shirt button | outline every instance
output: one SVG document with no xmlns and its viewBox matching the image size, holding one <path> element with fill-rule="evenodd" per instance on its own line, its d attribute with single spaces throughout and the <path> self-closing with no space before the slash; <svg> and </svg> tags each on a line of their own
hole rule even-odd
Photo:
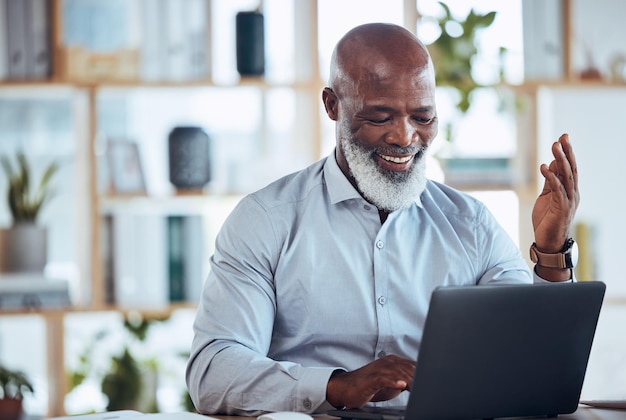
<svg viewBox="0 0 626 420">
<path fill-rule="evenodd" d="M 380 352 L 379 350 L 378 357 L 381 358 L 382 358 L 386 356 L 386 352 L 381 350 Z"/>
<path fill-rule="evenodd" d="M 312 407 L 312 403 L 310 399 L 307 398 L 303 400 L 303 406 L 306 410 L 310 410 Z"/>
<path fill-rule="evenodd" d="M 382 249 L 384 246 L 384 242 L 382 240 L 378 240 L 376 243 L 376 247 L 379 249 Z"/>
<path fill-rule="evenodd" d="M 386 301 L 386 297 L 382 296 L 381 295 L 378 299 L 378 303 L 382 306 L 383 305 L 385 305 Z"/>
<path fill-rule="evenodd" d="M 369 211 L 371 208 L 372 207 L 368 205 L 364 205 L 363 208 L 364 210 Z"/>
</svg>

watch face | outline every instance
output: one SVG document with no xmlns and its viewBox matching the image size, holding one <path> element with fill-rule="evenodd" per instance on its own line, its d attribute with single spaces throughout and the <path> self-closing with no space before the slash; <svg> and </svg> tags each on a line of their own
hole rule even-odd
<svg viewBox="0 0 626 420">
<path fill-rule="evenodd" d="M 579 253 L 578 246 L 576 242 L 572 240 L 572 242 L 569 250 L 565 254 L 567 268 L 572 268 L 576 267 L 578 261 Z"/>
</svg>

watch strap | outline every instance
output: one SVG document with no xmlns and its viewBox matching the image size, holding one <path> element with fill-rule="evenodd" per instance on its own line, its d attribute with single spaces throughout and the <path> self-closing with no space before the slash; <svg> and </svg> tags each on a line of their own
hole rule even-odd
<svg viewBox="0 0 626 420">
<path fill-rule="evenodd" d="M 543 253 L 537 249 L 536 243 L 532 243 L 530 251 L 531 260 L 538 265 L 545 267 L 565 269 L 566 268 L 573 268 L 575 264 L 572 260 L 571 256 L 569 253 L 574 243 L 574 239 L 569 238 L 565 243 L 561 252 L 555 253 Z"/>
</svg>

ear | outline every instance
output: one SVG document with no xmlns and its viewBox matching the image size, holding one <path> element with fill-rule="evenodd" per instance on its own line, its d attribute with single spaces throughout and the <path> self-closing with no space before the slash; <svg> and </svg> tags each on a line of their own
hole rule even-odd
<svg viewBox="0 0 626 420">
<path fill-rule="evenodd" d="M 338 115 L 338 99 L 336 95 L 332 89 L 328 87 L 323 89 L 322 98 L 327 114 L 331 120 L 337 121 Z"/>
</svg>

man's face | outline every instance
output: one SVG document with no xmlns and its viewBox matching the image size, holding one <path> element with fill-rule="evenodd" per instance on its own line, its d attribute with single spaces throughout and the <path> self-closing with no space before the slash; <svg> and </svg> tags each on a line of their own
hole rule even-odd
<svg viewBox="0 0 626 420">
<path fill-rule="evenodd" d="M 342 89 L 337 95 L 337 111 L 335 117 L 337 124 L 337 160 L 342 170 L 366 199 L 382 210 L 393 211 L 407 206 L 418 198 L 425 186 L 425 152 L 437 133 L 437 121 L 435 103 L 435 89 L 431 70 L 415 70 L 408 74 L 383 68 L 377 70 L 375 77 L 340 85 Z"/>
</svg>

